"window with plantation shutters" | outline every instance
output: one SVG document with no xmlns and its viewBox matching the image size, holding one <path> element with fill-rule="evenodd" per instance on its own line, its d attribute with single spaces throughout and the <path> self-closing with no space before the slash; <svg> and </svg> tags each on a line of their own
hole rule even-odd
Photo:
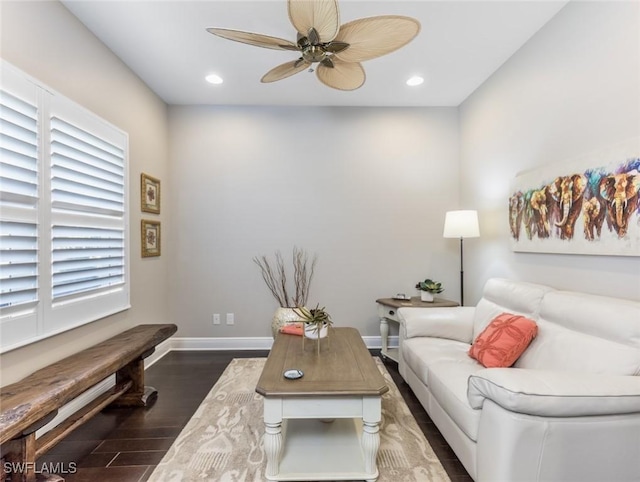
<svg viewBox="0 0 640 482">
<path fill-rule="evenodd" d="M 126 134 L 85 109 L 2 61 L 0 83 L 0 304 L 0 351 L 6 351 L 129 308 L 127 177 L 128 140 Z"/>
</svg>

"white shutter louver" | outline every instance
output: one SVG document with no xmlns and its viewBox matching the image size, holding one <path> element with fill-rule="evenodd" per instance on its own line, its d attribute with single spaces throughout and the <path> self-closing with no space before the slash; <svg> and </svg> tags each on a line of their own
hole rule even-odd
<svg viewBox="0 0 640 482">
<path fill-rule="evenodd" d="M 52 230 L 52 297 L 55 302 L 65 297 L 96 292 L 124 283 L 125 239 L 123 215 L 125 203 L 124 166 L 124 150 L 74 123 L 57 112 L 51 118 L 50 136 L 51 156 L 51 202 L 55 211 L 65 213 L 64 218 L 54 212 Z"/>
<path fill-rule="evenodd" d="M 0 309 L 38 302 L 38 234 L 36 206 L 38 199 L 38 110 L 36 105 L 4 90 L 0 90 L 0 208 L 3 214 L 0 224 Z"/>
<path fill-rule="evenodd" d="M 51 152 L 52 174 L 51 185 L 53 208 L 120 216 L 124 213 L 124 153 L 122 149 L 99 138 L 55 116 L 51 120 Z"/>
<path fill-rule="evenodd" d="M 30 223 L 24 223 L 0 221 L 0 308 L 5 308 L 37 302 L 38 276 L 38 250 L 37 225 Z"/>
<path fill-rule="evenodd" d="M 124 283 L 124 246 L 125 242 L 123 230 L 74 226 L 54 225 L 52 230 L 53 244 L 52 268 L 53 282 L 53 300 L 63 297 L 110 287 Z"/>
<path fill-rule="evenodd" d="M 37 164 L 38 160 L 37 107 L 4 91 L 0 91 L 0 202 L 5 203 L 16 203 L 25 205 L 34 206 L 37 199 L 38 187 L 38 175 Z"/>
</svg>

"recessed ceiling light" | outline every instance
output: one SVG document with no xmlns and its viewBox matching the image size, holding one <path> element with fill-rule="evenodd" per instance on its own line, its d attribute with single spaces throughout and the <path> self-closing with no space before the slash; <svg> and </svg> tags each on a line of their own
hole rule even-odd
<svg viewBox="0 0 640 482">
<path fill-rule="evenodd" d="M 211 75 L 207 75 L 205 78 L 206 81 L 212 84 L 222 84 L 223 82 L 223 80 L 219 75 L 215 74 L 209 74 Z"/>
<path fill-rule="evenodd" d="M 407 80 L 406 83 L 409 86 L 416 86 L 420 85 L 424 82 L 424 78 L 419 76 L 413 76 Z"/>
</svg>

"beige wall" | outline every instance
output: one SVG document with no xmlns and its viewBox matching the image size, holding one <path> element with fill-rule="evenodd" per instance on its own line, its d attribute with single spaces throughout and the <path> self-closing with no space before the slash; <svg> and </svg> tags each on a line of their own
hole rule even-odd
<svg viewBox="0 0 640 482">
<path fill-rule="evenodd" d="M 514 253 L 510 250 L 507 206 L 510 184 L 518 172 L 588 154 L 640 135 L 640 2 L 571 2 L 469 98 L 461 105 L 461 197 L 465 204 L 479 209 L 482 238 L 469 242 L 465 263 L 470 301 L 478 298 L 484 281 L 493 275 L 538 282 L 562 288 L 640 300 L 640 257 L 631 257 Z"/>
<path fill-rule="evenodd" d="M 270 335 L 270 320 L 277 306 L 264 284 L 251 258 L 263 254 L 272 255 L 278 248 L 288 258 L 294 244 L 318 255 L 319 259 L 308 305 L 322 304 L 332 315 L 337 325 L 356 326 L 363 335 L 380 335 L 375 300 L 400 292 L 415 295 L 414 283 L 429 276 L 443 281 L 446 287 L 454 286 L 457 278 L 457 241 L 441 238 L 445 211 L 458 207 L 458 117 L 456 108 L 207 107 L 173 106 L 169 107 L 170 156 L 173 163 L 171 189 L 175 194 L 173 209 L 172 267 L 171 310 L 185 336 L 259 337 Z M 235 326 L 224 325 L 225 313 L 235 313 Z M 222 313 L 222 326 L 212 326 L 212 313 Z M 443 294 L 457 298 L 457 290 L 449 289 Z"/>
<path fill-rule="evenodd" d="M 164 245 L 161 258 L 142 259 L 140 255 L 140 172 L 146 172 L 168 184 L 169 172 L 167 137 L 167 109 L 165 104 L 109 50 L 58 2 L 21 2 L 1 1 L 0 6 L 1 23 L 0 56 L 28 74 L 89 109 L 129 134 L 129 143 L 131 258 L 131 309 L 125 312 L 8 353 L 0 356 L 0 383 L 4 385 L 21 378 L 36 369 L 109 337 L 137 324 L 172 322 L 168 316 L 167 287 L 167 268 L 171 250 Z M 168 206 L 171 202 L 171 192 L 165 188 L 162 192 L 162 215 L 147 217 L 161 220 L 164 231 L 172 229 Z"/>
</svg>

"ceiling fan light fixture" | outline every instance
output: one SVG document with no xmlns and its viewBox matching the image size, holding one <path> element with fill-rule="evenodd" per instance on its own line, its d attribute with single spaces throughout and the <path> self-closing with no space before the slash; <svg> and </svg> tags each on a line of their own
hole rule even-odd
<svg viewBox="0 0 640 482">
<path fill-rule="evenodd" d="M 409 86 L 416 86 L 420 85 L 424 83 L 424 78 L 416 75 L 411 77 L 405 83 Z"/>
<path fill-rule="evenodd" d="M 271 49 L 296 51 L 300 55 L 300 59 L 277 66 L 265 74 L 260 81 L 264 83 L 278 81 L 307 69 L 316 71 L 319 80 L 329 87 L 340 90 L 355 90 L 364 84 L 366 77 L 361 62 L 388 54 L 406 45 L 420 32 L 420 24 L 416 19 L 397 15 L 387 15 L 357 19 L 341 26 L 337 0 L 287 0 L 289 19 L 297 32 L 296 43 L 276 37 L 256 33 L 224 28 L 212 27 L 205 29 L 210 33 L 219 37 L 250 45 Z"/>
<path fill-rule="evenodd" d="M 223 78 L 218 75 L 214 73 L 213 73 L 206 76 L 205 79 L 208 82 L 215 85 L 218 85 L 223 83 Z"/>
</svg>

